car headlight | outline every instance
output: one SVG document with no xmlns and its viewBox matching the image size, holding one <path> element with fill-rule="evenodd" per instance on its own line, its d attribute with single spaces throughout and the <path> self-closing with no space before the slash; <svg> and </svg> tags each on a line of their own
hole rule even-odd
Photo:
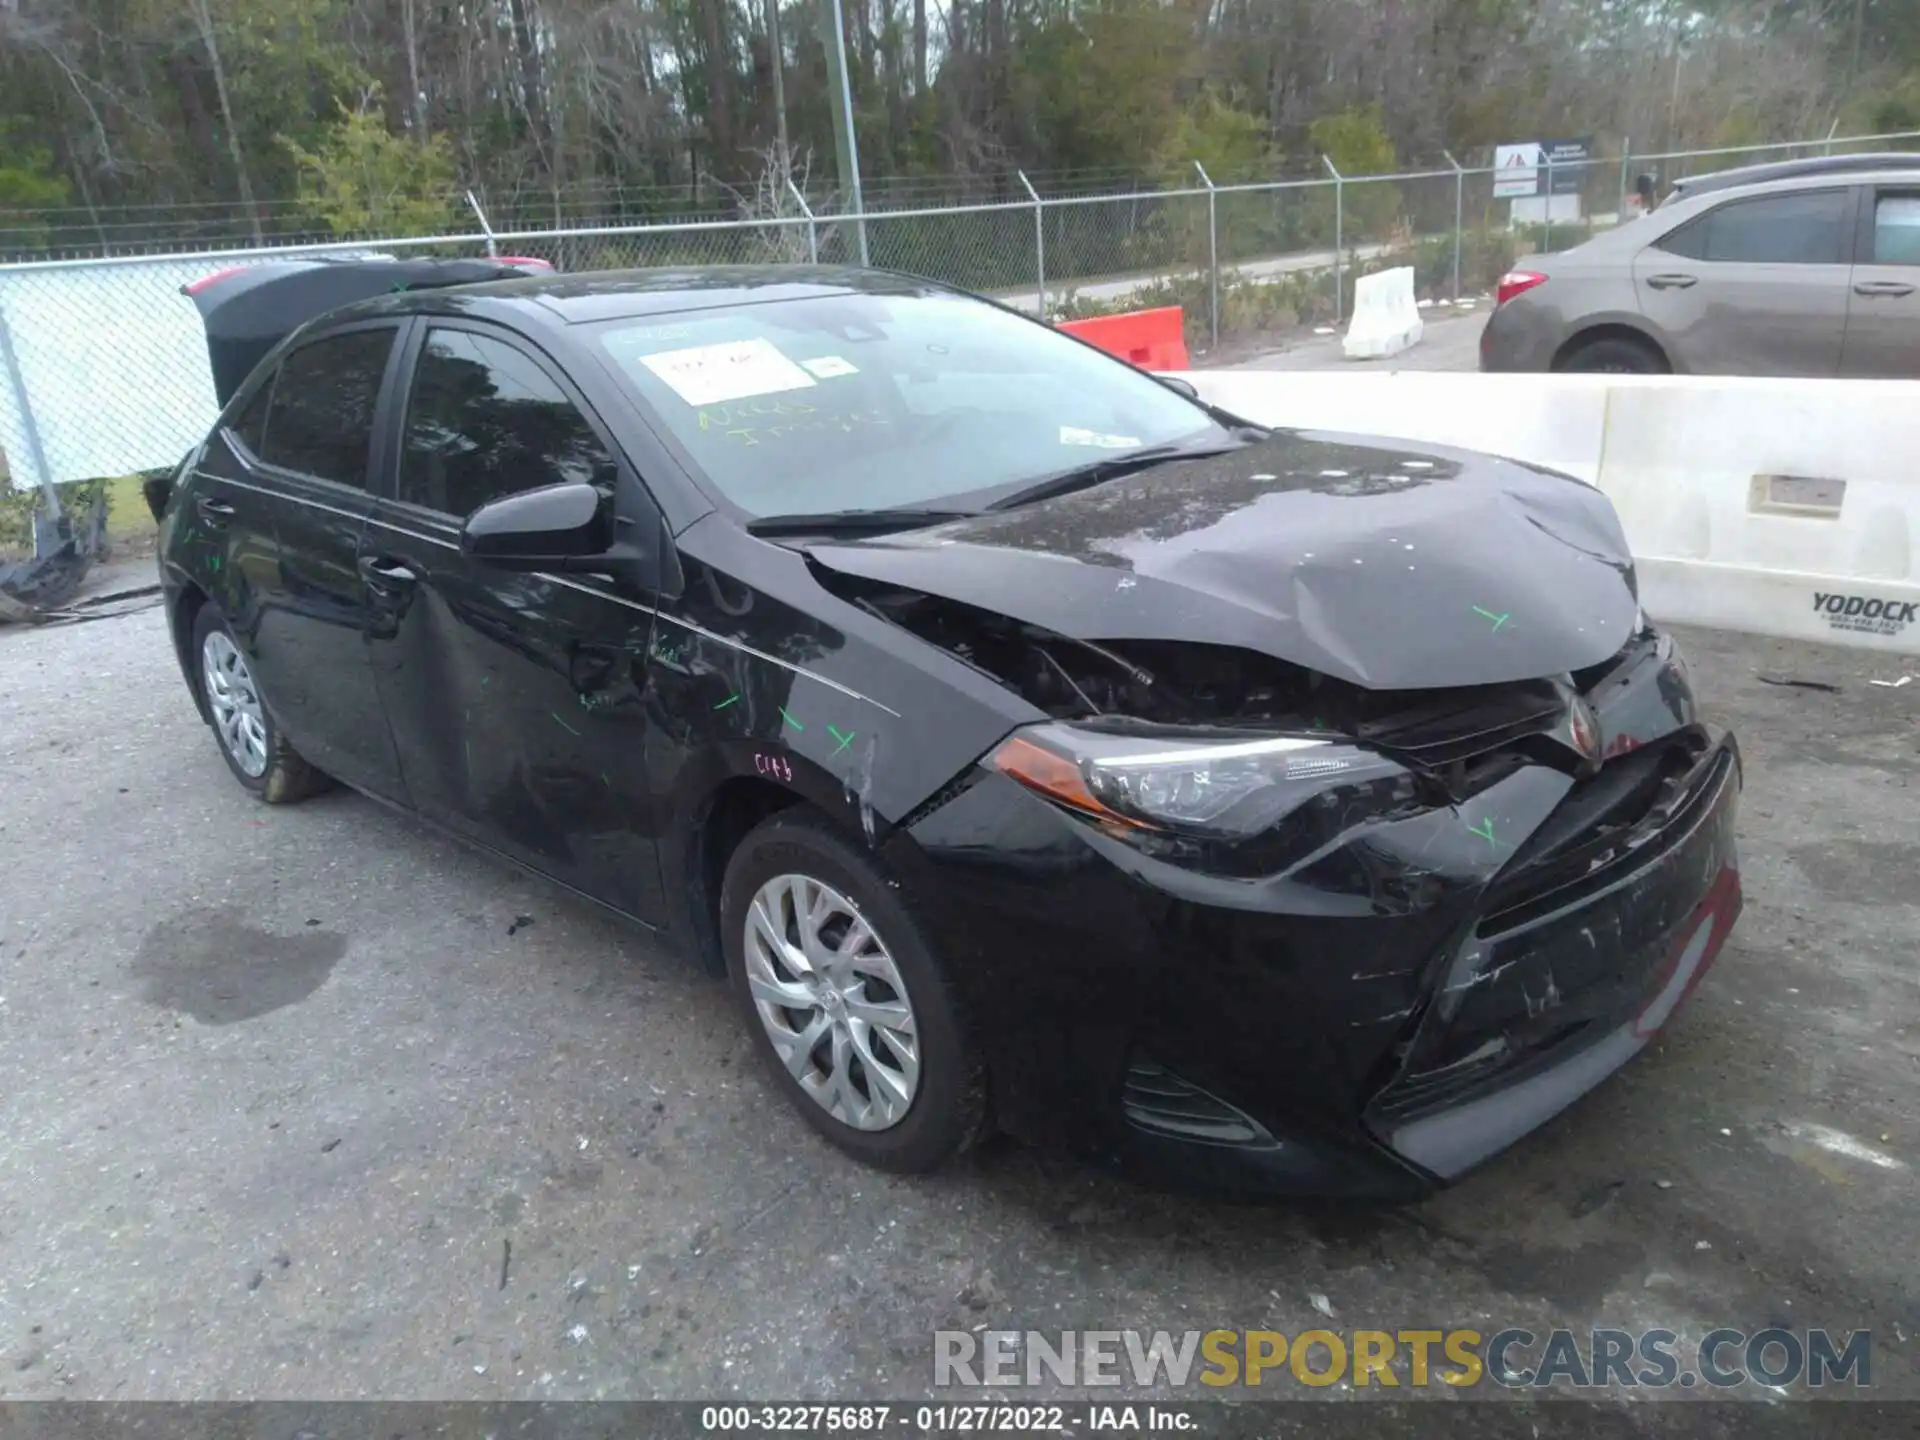
<svg viewBox="0 0 1920 1440">
<path fill-rule="evenodd" d="M 1416 799 L 1415 779 L 1405 768 L 1380 755 L 1336 739 L 1302 735 L 1226 735 L 1216 732 L 1121 734 L 1062 724 L 1042 724 L 1017 731 L 988 756 L 987 765 L 1115 833 L 1162 832 L 1230 842 L 1259 836 L 1291 820 L 1299 841 L 1332 837 L 1361 818 L 1373 818 Z"/>
</svg>

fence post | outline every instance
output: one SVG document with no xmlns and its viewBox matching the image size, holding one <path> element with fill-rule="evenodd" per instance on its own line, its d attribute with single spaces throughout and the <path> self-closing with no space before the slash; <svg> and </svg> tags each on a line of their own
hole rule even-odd
<svg viewBox="0 0 1920 1440">
<path fill-rule="evenodd" d="M 1630 139 L 1623 137 L 1620 168 L 1618 214 L 1618 223 L 1626 222 L 1629 187 L 1629 176 L 1631 157 Z"/>
<path fill-rule="evenodd" d="M 465 197 L 477 220 L 485 236 L 486 251 L 490 258 L 497 258 L 498 248 L 489 222 L 473 190 L 468 189 Z"/>
<path fill-rule="evenodd" d="M 62 509 L 36 420 L 33 414 L 29 394 L 7 322 L 4 305 L 0 303 L 0 358 L 14 394 L 31 462 L 35 468 L 49 519 L 59 520 Z"/>
<path fill-rule="evenodd" d="M 1044 323 L 1047 318 L 1046 283 L 1044 234 L 1044 207 L 1036 191 L 1023 171 L 1016 171 L 1018 178 L 1034 204 L 1034 212 L 1037 288 L 1036 298 L 1038 318 Z"/>
<path fill-rule="evenodd" d="M 1464 237 L 1463 219 L 1464 213 L 1464 170 L 1449 151 L 1443 150 L 1443 155 L 1455 171 L 1456 187 L 1452 299 L 1457 306 L 1461 297 L 1462 277 L 1462 260 Z"/>
<path fill-rule="evenodd" d="M 1216 188 L 1201 162 L 1196 159 L 1194 166 L 1207 190 L 1209 230 L 1209 292 L 1210 348 L 1217 350 L 1219 344 L 1220 322 L 1220 269 L 1218 249 L 1217 204 Z"/>
<path fill-rule="evenodd" d="M 1336 200 L 1336 228 L 1334 252 L 1335 304 L 1335 325 L 1339 325 L 1343 318 L 1343 281 L 1344 215 L 1343 192 L 1344 179 L 1331 158 L 1323 154 L 1323 164 L 1334 180 Z"/>
<path fill-rule="evenodd" d="M 1550 253 L 1552 240 L 1554 197 L 1554 168 L 1551 150 L 1544 155 L 1546 180 L 1545 184 L 1546 196 L 1543 214 L 1543 233 L 1541 239 L 1541 254 Z"/>
<path fill-rule="evenodd" d="M 785 182 L 788 190 L 799 206 L 807 222 L 809 263 L 818 264 L 817 226 L 814 214 L 804 195 L 789 175 Z"/>
</svg>

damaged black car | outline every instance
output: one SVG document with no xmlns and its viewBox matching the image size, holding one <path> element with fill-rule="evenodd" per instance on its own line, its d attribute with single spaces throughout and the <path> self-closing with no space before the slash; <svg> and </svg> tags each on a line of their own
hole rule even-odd
<svg viewBox="0 0 1920 1440">
<path fill-rule="evenodd" d="M 753 1042 L 796 1112 L 849 1154 L 896 1171 L 933 1169 L 995 1129 L 1226 1193 L 1411 1198 L 1453 1179 L 1557 1114 L 1636 1053 L 1704 974 L 1739 913 L 1736 745 L 1700 719 L 1681 653 L 1641 611 L 1628 545 L 1608 501 L 1579 481 L 1484 455 L 1253 425 L 1025 316 L 928 282 L 879 272 L 781 267 L 525 277 L 490 261 L 257 266 L 197 287 L 224 413 L 174 477 L 150 484 L 171 635 L 194 700 L 238 783 L 275 804 L 342 782 L 673 939 L 731 981 Z"/>
</svg>

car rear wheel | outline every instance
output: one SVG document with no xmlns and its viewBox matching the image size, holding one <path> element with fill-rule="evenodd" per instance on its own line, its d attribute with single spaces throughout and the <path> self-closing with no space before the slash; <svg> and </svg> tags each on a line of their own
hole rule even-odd
<svg viewBox="0 0 1920 1440">
<path fill-rule="evenodd" d="M 818 818 L 787 812 L 762 823 L 743 840 L 732 857 L 721 889 L 720 920 L 730 979 L 775 1081 L 811 1126 L 844 1151 L 879 1168 L 908 1173 L 934 1170 L 978 1140 L 986 1125 L 986 1086 L 983 1066 L 918 916 L 880 866 Z"/>
<path fill-rule="evenodd" d="M 209 602 L 198 611 L 194 631 L 194 646 L 200 687 L 221 754 L 241 785 L 269 804 L 291 803 L 326 787 L 327 779 L 295 751 L 275 725 L 247 658 L 222 613 Z"/>
<path fill-rule="evenodd" d="M 1666 374 L 1671 369 L 1662 355 L 1649 343 L 1618 337 L 1609 337 L 1582 343 L 1564 358 L 1557 368 L 1568 373 Z"/>
</svg>

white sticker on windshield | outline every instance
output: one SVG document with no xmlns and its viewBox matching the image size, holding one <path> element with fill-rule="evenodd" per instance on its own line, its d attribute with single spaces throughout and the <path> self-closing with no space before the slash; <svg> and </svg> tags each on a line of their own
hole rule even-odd
<svg viewBox="0 0 1920 1440">
<path fill-rule="evenodd" d="M 827 379 L 858 373 L 857 368 L 850 362 L 840 356 L 826 356 L 800 360 L 800 365 L 818 379 Z"/>
<path fill-rule="evenodd" d="M 1077 427 L 1061 426 L 1059 430 L 1059 444 L 1107 449 L 1127 449 L 1138 448 L 1143 443 L 1139 438 L 1104 434 Z"/>
<path fill-rule="evenodd" d="M 642 362 L 688 404 L 700 406 L 813 387 L 814 379 L 765 339 L 751 339 L 663 352 L 641 357 Z"/>
</svg>

